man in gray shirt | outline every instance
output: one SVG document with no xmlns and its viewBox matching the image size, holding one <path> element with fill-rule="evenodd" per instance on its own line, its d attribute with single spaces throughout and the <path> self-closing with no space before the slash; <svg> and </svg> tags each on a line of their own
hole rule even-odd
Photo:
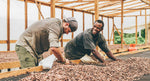
<svg viewBox="0 0 150 81">
<path fill-rule="evenodd" d="M 62 20 L 61 20 L 57 18 L 49 18 L 42 20 L 38 21 L 33 24 L 27 29 L 23 32 L 16 44 L 16 45 L 15 49 L 20 61 L 21 67 L 22 68 L 24 68 L 38 66 L 39 62 L 43 59 L 42 54 L 42 53 L 51 49 L 54 54 L 58 60 L 65 63 L 66 61 L 66 60 L 61 53 L 59 48 L 59 39 L 62 35 L 63 34 L 68 34 L 69 32 L 73 32 L 77 30 L 78 26 L 78 23 L 75 18 L 71 17 L 67 18 L 66 18 Z"/>
<path fill-rule="evenodd" d="M 94 24 L 93 28 L 88 29 L 85 31 L 77 35 L 75 38 L 68 42 L 66 46 L 65 47 L 65 57 L 70 60 L 76 60 L 82 58 L 85 54 L 90 55 L 92 52 L 94 56 L 100 61 L 104 63 L 105 62 L 103 58 L 96 49 L 97 44 L 105 53 L 106 53 L 108 57 L 115 61 L 118 60 L 112 53 L 108 48 L 106 42 L 105 38 L 104 37 L 104 36 L 99 32 L 103 30 L 104 25 L 103 21 L 99 20 L 96 20 Z"/>
</svg>

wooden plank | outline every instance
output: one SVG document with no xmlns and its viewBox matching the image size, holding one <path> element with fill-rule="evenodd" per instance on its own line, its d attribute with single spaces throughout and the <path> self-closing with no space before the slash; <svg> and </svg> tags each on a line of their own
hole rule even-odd
<svg viewBox="0 0 150 81">
<path fill-rule="evenodd" d="M 124 8 L 123 4 L 124 6 L 123 0 L 121 2 L 121 47 L 123 50 L 123 6 Z"/>
<path fill-rule="evenodd" d="M 7 0 L 7 51 L 10 51 L 10 0 Z"/>
<path fill-rule="evenodd" d="M 61 37 L 61 41 L 60 39 L 61 43 L 61 47 L 63 47 L 63 34 Z M 61 18 L 63 21 L 63 8 L 61 8 Z"/>
<path fill-rule="evenodd" d="M 0 40 L 0 44 L 6 44 L 7 42 L 7 40 Z M 10 43 L 16 43 L 17 40 L 10 40 Z"/>
<path fill-rule="evenodd" d="M 101 16 L 101 20 L 103 21 L 103 16 Z M 103 36 L 103 31 L 105 30 L 102 30 L 102 34 Z"/>
<path fill-rule="evenodd" d="M 41 16 L 43 20 L 44 18 L 44 17 L 41 11 L 41 9 L 39 3 L 38 4 L 37 0 L 35 0 L 36 5 L 38 9 L 38 12 Z M 41 3 L 40 2 L 40 4 L 41 4 Z"/>
<path fill-rule="evenodd" d="M 108 16 L 115 16 L 120 15 L 120 12 L 116 12 L 115 10 L 114 14 L 112 11 L 109 15 L 109 13 L 102 13 L 105 14 Z M 133 8 L 141 6 L 140 8 L 144 8 L 148 6 L 144 4 L 141 4 L 141 5 L 130 7 L 131 8 Z M 129 10 L 127 11 L 122 12 L 124 13 L 124 14 L 133 12 L 140 11 L 138 10 Z M 145 7 L 142 7 L 143 6 Z M 128 9 L 129 9 L 130 8 L 128 8 Z"/>
<path fill-rule="evenodd" d="M 41 66 L 36 66 L 38 67 L 27 68 L 14 71 L 7 72 L 1 73 L 0 74 L 0 79 L 10 77 L 19 75 L 24 74 L 26 74 L 28 72 L 38 72 L 43 70 L 43 67 Z"/>
<path fill-rule="evenodd" d="M 107 5 L 101 6 L 100 5 L 99 9 L 105 8 L 106 11 L 107 9 L 107 7 L 112 7 L 115 5 L 120 5 L 120 2 L 107 2 Z M 131 0 L 129 1 L 125 1 L 124 4 L 127 4 L 131 2 L 138 1 L 136 0 Z M 112 9 L 118 9 L 122 7 L 116 7 L 114 8 L 110 8 Z M 90 11 L 94 11 L 94 9 L 87 9 Z M 109 3 L 109 4 L 108 5 L 108 3 Z M 109 8 L 108 8 L 108 9 L 109 9 Z"/>
<path fill-rule="evenodd" d="M 114 33 L 114 17 L 112 19 L 113 23 L 112 23 L 113 25 L 113 45 L 115 40 L 114 39 L 115 38 Z"/>
<path fill-rule="evenodd" d="M 25 4 L 25 29 L 27 29 L 28 23 L 28 15 L 27 12 L 28 14 L 27 5 L 28 0 L 24 0 Z"/>
<path fill-rule="evenodd" d="M 145 43 L 147 46 L 147 29 L 148 31 L 147 24 L 147 12 L 145 8 Z"/>
<path fill-rule="evenodd" d="M 14 62 L 8 62 L 0 63 L 0 71 L 2 69 L 15 68 L 20 67 L 20 62 L 18 61 Z"/>
<path fill-rule="evenodd" d="M 109 36 L 109 18 L 107 18 L 108 26 L 108 45 L 110 45 Z"/>
<path fill-rule="evenodd" d="M 72 17 L 74 17 L 74 10 L 72 10 Z M 72 32 L 72 40 L 74 37 L 74 32 Z"/>
<path fill-rule="evenodd" d="M 133 54 L 146 51 L 149 51 L 150 49 L 143 49 L 145 50 L 140 50 L 128 52 L 116 54 L 113 56 L 119 56 L 124 55 Z"/>
<path fill-rule="evenodd" d="M 88 2 L 88 3 L 81 4 L 73 6 L 69 6 L 72 8 L 73 8 L 86 5 L 92 4 L 92 2 Z M 93 2 L 94 4 L 94 1 Z"/>
<path fill-rule="evenodd" d="M 136 30 L 135 37 L 135 44 L 137 44 L 137 16 L 135 17 L 136 21 L 135 32 Z"/>
<path fill-rule="evenodd" d="M 74 8 L 61 6 L 57 5 L 54 6 L 57 8 L 63 8 L 69 10 L 74 10 L 80 12 L 84 12 L 90 14 L 94 14 L 96 13 L 84 10 Z M 36 1 L 42 4 L 40 5 L 50 6 L 52 4 L 50 3 L 49 3 L 41 1 Z M 36 2 L 34 0 L 31 0 L 27 2 L 34 3 Z M 104 15 L 102 15 L 105 17 L 108 17 Z M 25 1 L 23 0 L 18 0 L 21 1 Z M 99 16 L 102 16 L 100 13 Z"/>
<path fill-rule="evenodd" d="M 85 13 L 83 11 L 83 32 L 85 29 L 85 23 L 84 16 L 85 18 Z"/>
<path fill-rule="evenodd" d="M 98 7 L 99 5 L 98 4 L 99 0 L 95 0 L 95 20 L 98 20 L 99 18 L 99 12 Z"/>
<path fill-rule="evenodd" d="M 55 18 L 55 0 L 51 0 L 51 18 Z"/>
<path fill-rule="evenodd" d="M 39 11 L 38 14 L 38 19 L 41 20 L 41 15 Z M 41 12 L 41 3 L 40 4 L 39 2 L 38 7 Z"/>
</svg>

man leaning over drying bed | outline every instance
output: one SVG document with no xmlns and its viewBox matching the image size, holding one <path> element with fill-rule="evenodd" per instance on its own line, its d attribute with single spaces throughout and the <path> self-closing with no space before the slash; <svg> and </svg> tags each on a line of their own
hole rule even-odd
<svg viewBox="0 0 150 81">
<path fill-rule="evenodd" d="M 42 54 L 42 53 L 51 49 L 54 54 L 59 61 L 64 62 L 62 63 L 68 62 L 68 60 L 64 58 L 64 57 L 61 53 L 59 48 L 59 39 L 62 35 L 63 34 L 68 34 L 69 32 L 73 32 L 77 30 L 78 26 L 78 23 L 75 18 L 71 17 L 67 18 L 66 18 L 62 20 L 61 20 L 57 18 L 49 18 L 42 20 L 38 21 L 31 25 L 28 29 L 23 32 L 16 44 L 16 45 L 15 49 L 20 61 L 21 67 L 22 68 L 24 68 L 38 66 L 39 62 L 43 59 Z"/>
<path fill-rule="evenodd" d="M 114 57 L 113 53 L 108 49 L 105 38 L 104 37 L 104 36 L 99 32 L 103 30 L 104 26 L 104 25 L 103 21 L 99 20 L 96 20 L 94 24 L 93 28 L 88 29 L 81 33 L 76 36 L 75 38 L 68 42 L 64 49 L 65 55 L 66 58 L 70 60 L 76 60 L 81 59 L 82 62 L 82 59 L 81 58 L 87 54 L 88 55 L 90 55 L 92 52 L 93 54 L 100 62 L 104 63 L 105 61 L 101 55 L 96 49 L 97 44 L 102 50 L 103 51 L 105 52 L 108 57 L 115 61 L 118 60 L 120 60 L 115 57 Z"/>
</svg>

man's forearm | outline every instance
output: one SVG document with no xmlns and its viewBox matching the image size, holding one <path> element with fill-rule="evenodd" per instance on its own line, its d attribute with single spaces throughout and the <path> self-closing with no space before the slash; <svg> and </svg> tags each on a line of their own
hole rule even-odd
<svg viewBox="0 0 150 81">
<path fill-rule="evenodd" d="M 94 50 L 92 50 L 93 55 L 100 61 L 101 61 L 102 63 L 106 61 L 103 59 L 103 58 L 95 48 Z"/>
<path fill-rule="evenodd" d="M 106 53 L 109 58 L 111 58 L 111 59 L 116 61 L 117 59 L 113 54 L 111 51 Z"/>
<path fill-rule="evenodd" d="M 50 48 L 58 60 L 62 62 L 65 62 L 66 59 L 64 57 L 59 48 L 51 47 L 53 48 Z"/>
</svg>

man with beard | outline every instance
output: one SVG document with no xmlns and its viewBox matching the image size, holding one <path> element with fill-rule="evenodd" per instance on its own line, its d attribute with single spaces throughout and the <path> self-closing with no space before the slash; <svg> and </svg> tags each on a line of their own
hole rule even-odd
<svg viewBox="0 0 150 81">
<path fill-rule="evenodd" d="M 114 57 L 113 53 L 108 49 L 105 38 L 104 37 L 104 36 L 99 32 L 103 30 L 104 26 L 104 25 L 103 21 L 99 20 L 96 20 L 94 24 L 93 28 L 88 29 L 81 33 L 76 36 L 75 38 L 68 42 L 66 46 L 65 47 L 65 51 L 64 49 L 65 55 L 65 57 L 70 60 L 76 60 L 80 59 L 87 54 L 88 55 L 90 55 L 92 52 L 93 54 L 100 62 L 105 63 L 105 61 L 98 51 L 96 49 L 97 44 L 102 50 L 103 51 L 105 52 L 108 57 L 115 61 L 118 60 L 116 57 Z"/>
<path fill-rule="evenodd" d="M 57 59 L 61 62 L 66 63 L 68 60 L 64 58 L 64 57 L 61 53 L 59 48 L 59 38 L 64 34 L 68 34 L 69 32 L 73 32 L 77 30 L 78 26 L 78 23 L 75 18 L 71 17 L 69 17 L 62 20 L 61 20 L 57 18 L 49 18 L 42 20 L 38 21 L 33 24 L 27 29 L 23 32 L 16 44 L 16 48 L 15 49 L 20 61 L 21 67 L 22 68 L 24 68 L 38 66 L 39 62 L 43 59 L 43 55 L 42 57 L 43 52 L 48 51 L 50 49 L 51 49 Z"/>
</svg>

